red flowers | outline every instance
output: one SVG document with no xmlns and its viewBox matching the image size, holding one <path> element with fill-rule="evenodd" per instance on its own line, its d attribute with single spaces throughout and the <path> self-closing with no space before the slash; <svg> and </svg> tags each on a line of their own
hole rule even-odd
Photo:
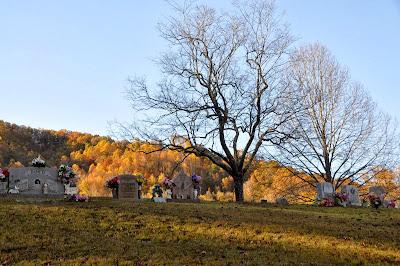
<svg viewBox="0 0 400 266">
<path fill-rule="evenodd" d="M 335 198 L 341 202 L 342 203 L 347 201 L 348 197 L 349 196 L 345 193 L 335 193 Z"/>
<path fill-rule="evenodd" d="M 106 181 L 106 187 L 113 189 L 114 188 L 118 188 L 119 186 L 120 181 L 118 176 L 116 176 Z"/>
<path fill-rule="evenodd" d="M 0 168 L 0 181 L 5 181 L 9 176 L 9 172 L 7 168 Z"/>
<path fill-rule="evenodd" d="M 176 186 L 174 182 L 170 179 L 167 177 L 166 177 L 163 182 L 163 186 L 164 185 L 166 189 L 171 189 L 175 186 Z"/>
<path fill-rule="evenodd" d="M 333 207 L 334 205 L 334 200 L 330 198 L 326 198 L 324 199 L 320 202 L 319 206 L 324 207 Z"/>
</svg>

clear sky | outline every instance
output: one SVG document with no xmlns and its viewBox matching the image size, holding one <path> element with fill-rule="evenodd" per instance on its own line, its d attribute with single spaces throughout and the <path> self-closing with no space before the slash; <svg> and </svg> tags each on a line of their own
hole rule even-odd
<svg viewBox="0 0 400 266">
<path fill-rule="evenodd" d="M 171 11 L 164 0 L 117 0 L 111 1 L 83 0 L 0 0 L 0 119 L 19 124 L 42 128 L 74 130 L 108 135 L 107 122 L 116 119 L 121 121 L 134 120 L 136 115 L 130 111 L 128 102 L 124 100 L 123 93 L 127 77 L 135 75 L 145 75 L 151 81 L 157 79 L 158 70 L 151 60 L 161 51 L 167 49 L 155 26 Z M 291 26 L 292 33 L 299 38 L 298 44 L 318 41 L 328 46 L 341 63 L 348 67 L 354 79 L 363 83 L 381 109 L 400 119 L 400 0 L 277 0 L 280 10 L 285 10 L 285 18 Z M 229 6 L 231 0 L 203 0 L 219 9 Z"/>
</svg>

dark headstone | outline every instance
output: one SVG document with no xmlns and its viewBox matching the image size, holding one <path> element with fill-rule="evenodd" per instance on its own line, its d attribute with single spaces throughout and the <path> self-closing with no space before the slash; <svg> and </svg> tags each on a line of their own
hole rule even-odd
<svg viewBox="0 0 400 266">
<path fill-rule="evenodd" d="M 136 181 L 136 176 L 130 175 L 120 175 L 119 178 L 120 184 L 119 182 L 118 197 L 120 199 L 131 199 L 138 200 L 138 185 Z"/>
</svg>

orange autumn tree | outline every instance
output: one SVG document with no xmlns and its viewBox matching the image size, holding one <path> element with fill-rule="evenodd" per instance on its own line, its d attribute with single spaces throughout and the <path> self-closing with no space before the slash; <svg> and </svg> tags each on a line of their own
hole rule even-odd
<svg viewBox="0 0 400 266">
<path fill-rule="evenodd" d="M 294 169 L 289 169 L 281 165 L 275 161 L 259 161 L 255 169 L 251 174 L 248 180 L 245 184 L 245 192 L 248 199 L 252 201 L 258 201 L 262 199 L 266 199 L 270 202 L 274 202 L 277 198 L 282 197 L 286 198 L 289 202 L 295 203 L 312 201 L 314 197 L 315 192 L 313 188 L 298 178 L 298 174 L 294 175 L 293 173 Z M 308 178 L 304 174 L 303 178 Z"/>
</svg>

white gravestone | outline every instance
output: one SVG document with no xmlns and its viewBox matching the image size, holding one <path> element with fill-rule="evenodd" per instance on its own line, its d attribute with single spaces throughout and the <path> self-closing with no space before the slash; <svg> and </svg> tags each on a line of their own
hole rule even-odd
<svg viewBox="0 0 400 266">
<path fill-rule="evenodd" d="M 78 190 L 76 186 L 71 186 L 71 184 L 65 184 L 64 186 L 65 190 L 64 194 L 67 195 L 76 195 L 78 194 Z"/>
<path fill-rule="evenodd" d="M 168 199 L 172 199 L 172 190 L 171 189 L 167 189 L 166 192 L 166 198 Z"/>
<path fill-rule="evenodd" d="M 166 199 L 162 197 L 153 197 L 153 202 L 158 203 L 166 203 Z"/>
<path fill-rule="evenodd" d="M 361 206 L 361 202 L 359 196 L 359 192 L 357 188 L 351 185 L 347 185 L 342 188 L 341 192 L 347 195 L 348 196 L 347 201 L 347 205 L 354 206 Z"/>
<path fill-rule="evenodd" d="M 328 182 L 324 182 L 322 183 L 318 183 L 316 189 L 317 187 L 317 201 L 322 201 L 323 199 L 330 198 L 333 200 L 334 198 L 334 189 L 332 184 Z"/>
</svg>

